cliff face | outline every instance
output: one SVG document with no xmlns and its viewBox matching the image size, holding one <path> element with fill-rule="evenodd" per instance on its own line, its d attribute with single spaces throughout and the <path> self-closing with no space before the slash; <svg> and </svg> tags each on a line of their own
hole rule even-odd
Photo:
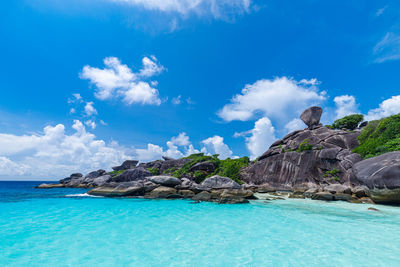
<svg viewBox="0 0 400 267">
<path fill-rule="evenodd" d="M 313 125 L 305 130 L 297 131 L 289 134 L 282 139 L 277 141 L 253 164 L 242 170 L 241 175 L 241 179 L 247 183 L 257 185 L 264 185 L 268 187 L 279 189 L 306 189 L 325 186 L 331 184 L 338 184 L 355 185 L 359 184 L 356 180 L 352 179 L 348 172 L 354 164 L 362 160 L 361 156 L 351 152 L 358 144 L 357 136 L 359 135 L 359 131 L 350 132 L 339 130 L 335 130 L 319 125 Z"/>
</svg>

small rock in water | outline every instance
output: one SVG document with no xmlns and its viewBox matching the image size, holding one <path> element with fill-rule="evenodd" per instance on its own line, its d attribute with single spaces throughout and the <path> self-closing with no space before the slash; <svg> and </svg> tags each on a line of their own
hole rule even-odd
<svg viewBox="0 0 400 267">
<path fill-rule="evenodd" d="M 377 209 L 372 207 L 369 207 L 368 210 L 379 212 L 381 211 Z"/>
</svg>

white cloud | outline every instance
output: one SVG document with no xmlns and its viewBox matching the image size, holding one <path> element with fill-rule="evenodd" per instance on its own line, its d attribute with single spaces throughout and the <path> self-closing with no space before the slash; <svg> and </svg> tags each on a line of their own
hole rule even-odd
<svg viewBox="0 0 400 267">
<path fill-rule="evenodd" d="M 228 146 L 222 141 L 224 141 L 223 137 L 215 135 L 204 140 L 202 142 L 205 146 L 206 150 L 202 150 L 202 152 L 207 151 L 210 153 L 215 154 L 219 154 L 219 158 L 224 159 L 232 156 L 232 152 Z"/>
<path fill-rule="evenodd" d="M 272 80 L 264 79 L 251 84 L 246 85 L 242 90 L 241 94 L 237 94 L 231 99 L 231 103 L 224 106 L 217 114 L 226 121 L 238 120 L 245 121 L 252 119 L 256 113 L 260 113 L 264 116 L 278 120 L 284 123 L 295 116 L 309 106 L 318 104 L 326 99 L 324 90 L 320 93 L 316 85 L 319 83 L 316 79 L 296 81 L 286 77 L 280 77 Z"/>
<path fill-rule="evenodd" d="M 383 14 L 385 10 L 386 10 L 388 6 L 384 6 L 383 8 L 378 9 L 376 13 L 375 14 L 376 17 L 378 17 Z"/>
<path fill-rule="evenodd" d="M 132 5 L 141 7 L 146 9 L 151 10 L 159 11 L 167 13 L 177 13 L 182 15 L 186 15 L 193 13 L 200 16 L 205 15 L 211 14 L 214 18 L 221 19 L 226 19 L 233 14 L 237 14 L 248 13 L 250 10 L 252 0 L 110 0 L 116 2 L 127 3 Z"/>
<path fill-rule="evenodd" d="M 107 126 L 108 124 L 102 120 L 100 120 L 100 122 L 103 126 Z"/>
<path fill-rule="evenodd" d="M 254 128 L 250 131 L 239 134 L 245 136 L 246 146 L 250 153 L 250 158 L 255 159 L 263 153 L 268 150 L 269 146 L 276 140 L 275 134 L 275 130 L 269 118 L 263 117 L 255 122 Z"/>
<path fill-rule="evenodd" d="M 340 95 L 342 96 L 337 96 L 333 99 L 336 105 L 336 112 L 335 110 L 336 115 L 336 119 L 342 118 L 348 115 L 360 113 L 358 109 L 358 105 L 356 104 L 356 100 L 354 96 L 348 95 Z"/>
<path fill-rule="evenodd" d="M 304 123 L 301 119 L 297 118 L 294 118 L 294 119 L 288 122 L 285 126 L 285 128 L 288 134 L 289 133 L 298 130 L 304 129 L 305 128 L 305 124 Z"/>
<path fill-rule="evenodd" d="M 76 109 L 75 108 L 71 108 L 70 110 L 70 114 L 75 114 L 76 113 Z"/>
<path fill-rule="evenodd" d="M 176 97 L 175 97 L 171 100 L 172 104 L 177 105 L 181 104 L 181 95 L 180 95 Z"/>
<path fill-rule="evenodd" d="M 104 141 L 96 138 L 92 133 L 87 132 L 84 125 L 79 120 L 75 120 L 73 125 L 74 133 L 70 135 L 66 134 L 64 125 L 60 124 L 53 126 L 45 126 L 43 134 L 33 135 L 24 135 L 0 134 L 0 155 L 2 155 L 0 162 L 0 175 L 18 175 L 27 177 L 48 178 L 58 179 L 63 178 L 74 172 L 82 172 L 84 173 L 101 168 L 109 168 L 122 162 L 132 156 L 126 148 L 120 146 L 114 142 L 108 144 Z"/>
<path fill-rule="evenodd" d="M 386 61 L 395 60 L 399 60 L 400 58 L 400 35 L 392 32 L 388 32 L 383 38 L 383 39 L 378 42 L 374 48 L 373 51 L 375 58 L 374 62 L 377 63 L 382 63 Z"/>
<path fill-rule="evenodd" d="M 375 120 L 400 113 L 400 95 L 396 95 L 398 96 L 393 96 L 389 99 L 384 100 L 382 103 L 380 103 L 378 108 L 370 110 L 366 116 L 365 115 L 365 119 L 368 121 Z"/>
<path fill-rule="evenodd" d="M 92 128 L 93 129 L 97 128 L 96 127 L 96 125 L 95 121 L 90 120 L 86 120 L 88 121 L 85 121 L 85 125 L 87 125 L 87 126 Z"/>
<path fill-rule="evenodd" d="M 95 109 L 93 105 L 95 104 L 92 102 L 86 102 L 86 104 L 84 108 L 85 114 L 88 116 L 97 115 L 98 113 L 96 109 Z"/>
<path fill-rule="evenodd" d="M 172 144 L 174 144 L 180 146 L 188 146 L 190 143 L 189 137 L 187 136 L 185 132 L 181 132 L 177 137 L 172 137 L 171 140 Z"/>
<path fill-rule="evenodd" d="M 101 69 L 85 65 L 80 75 L 82 79 L 87 79 L 98 88 L 95 94 L 96 98 L 103 100 L 122 97 L 123 101 L 128 104 L 141 103 L 141 104 L 160 105 L 161 103 L 158 90 L 153 87 L 154 81 L 150 84 L 142 79 L 148 78 L 160 73 L 164 70 L 164 67 L 159 64 L 156 58 L 153 55 L 151 58 L 145 57 L 142 59 L 143 67 L 138 73 L 134 73 L 127 65 L 121 63 L 119 59 L 115 57 L 108 57 L 104 59 L 105 68 Z"/>
<path fill-rule="evenodd" d="M 82 96 L 78 93 L 74 93 L 73 96 L 74 96 L 76 100 L 81 100 L 82 98 Z"/>
</svg>

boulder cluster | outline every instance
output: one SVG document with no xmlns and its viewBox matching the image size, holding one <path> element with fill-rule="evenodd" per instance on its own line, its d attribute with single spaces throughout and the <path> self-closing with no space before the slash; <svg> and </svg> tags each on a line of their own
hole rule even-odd
<svg viewBox="0 0 400 267">
<path fill-rule="evenodd" d="M 278 195 L 285 194 L 291 198 L 309 198 L 317 200 L 340 200 L 361 203 L 371 203 L 400 204 L 400 152 L 393 152 L 365 160 L 358 154 L 352 152 L 359 144 L 358 139 L 361 129 L 366 123 L 361 124 L 358 128 L 352 131 L 344 129 L 334 129 L 324 126 L 320 122 L 322 111 L 321 107 L 311 107 L 303 112 L 300 117 L 308 128 L 296 131 L 273 143 L 269 149 L 255 161 L 251 162 L 247 167 L 241 169 L 239 178 L 244 184 L 240 184 L 229 178 L 216 175 L 211 176 L 216 169 L 216 165 L 210 161 L 201 161 L 191 165 L 187 170 L 188 174 L 198 173 L 206 175 L 206 179 L 196 183 L 195 177 L 187 174 L 180 178 L 173 177 L 173 172 L 187 165 L 192 159 L 188 157 L 179 159 L 165 157 L 161 160 L 138 164 L 137 160 L 128 160 L 119 166 L 113 167 L 114 172 L 108 173 L 104 170 L 93 171 L 84 176 L 78 172 L 69 177 L 62 179 L 59 184 L 42 184 L 38 188 L 69 187 L 77 187 L 90 188 L 89 194 L 99 196 L 122 197 L 163 198 L 171 199 L 187 198 L 197 201 L 211 201 L 221 203 L 245 203 L 254 198 L 265 198 L 264 193 Z"/>
</svg>

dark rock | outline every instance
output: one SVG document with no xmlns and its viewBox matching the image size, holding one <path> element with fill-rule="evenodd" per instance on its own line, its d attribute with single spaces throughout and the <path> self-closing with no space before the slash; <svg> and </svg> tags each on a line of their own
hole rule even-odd
<svg viewBox="0 0 400 267">
<path fill-rule="evenodd" d="M 179 190 L 178 193 L 179 194 L 183 196 L 185 198 L 191 198 L 196 194 L 193 191 L 189 190 Z"/>
<path fill-rule="evenodd" d="M 122 165 L 113 167 L 111 168 L 115 171 L 117 171 L 131 169 L 135 168 L 137 166 L 138 162 L 137 160 L 127 160 L 123 162 Z"/>
<path fill-rule="evenodd" d="M 352 189 L 353 193 L 357 196 L 356 197 L 360 198 L 365 197 L 369 197 L 370 195 L 370 189 L 369 191 L 368 187 L 364 186 L 358 186 Z"/>
<path fill-rule="evenodd" d="M 319 125 L 320 120 L 322 113 L 322 108 L 320 107 L 315 106 L 307 109 L 300 115 L 301 120 L 309 127 Z"/>
<path fill-rule="evenodd" d="M 92 180 L 105 174 L 106 172 L 105 170 L 101 169 L 99 169 L 99 170 L 91 172 L 83 177 L 86 179 Z"/>
<path fill-rule="evenodd" d="M 388 153 L 372 158 L 361 161 L 357 163 L 353 166 L 353 172 L 357 180 L 368 187 L 370 191 L 372 200 L 377 203 L 400 204 L 400 151 Z"/>
<path fill-rule="evenodd" d="M 316 193 L 312 196 L 313 201 L 314 200 L 319 200 L 330 201 L 334 200 L 334 195 L 328 192 L 318 192 Z"/>
<path fill-rule="evenodd" d="M 131 196 L 139 196 L 145 194 L 144 189 L 142 184 L 140 183 L 131 183 L 130 186 L 124 185 L 123 183 L 115 187 L 103 186 L 97 187 L 89 191 L 88 194 L 98 196 L 114 197 Z"/>
<path fill-rule="evenodd" d="M 227 177 L 223 177 L 216 175 L 213 176 L 208 178 L 203 181 L 200 185 L 207 188 L 216 189 L 239 189 L 241 188 L 240 185 L 231 179 Z"/>
<path fill-rule="evenodd" d="M 104 175 L 93 179 L 92 183 L 90 183 L 94 186 L 100 186 L 106 183 L 108 183 L 111 179 L 111 175 Z"/>
<path fill-rule="evenodd" d="M 350 194 L 351 196 L 352 191 L 350 187 L 340 184 L 332 184 L 324 187 L 324 191 L 331 192 L 329 193 L 336 194 L 340 193 L 345 194 Z"/>
<path fill-rule="evenodd" d="M 84 176 L 80 173 L 74 173 L 72 174 L 68 177 L 60 180 L 59 183 L 61 184 L 65 184 L 69 183 L 72 179 L 78 179 L 83 177 Z"/>
<path fill-rule="evenodd" d="M 330 148 L 326 149 L 322 149 L 319 154 L 319 158 L 324 159 L 336 160 L 336 158 L 339 153 L 342 149 L 340 148 Z"/>
<path fill-rule="evenodd" d="M 166 161 L 172 160 L 176 160 L 175 159 L 170 157 L 164 156 L 161 157 Z"/>
<path fill-rule="evenodd" d="M 206 191 L 203 191 L 199 193 L 192 197 L 192 200 L 197 201 L 211 201 L 211 193 Z"/>
<path fill-rule="evenodd" d="M 149 180 L 156 184 L 159 184 L 165 186 L 173 187 L 181 184 L 181 180 L 175 177 L 163 175 L 159 175 L 161 176 L 154 176 L 148 177 Z"/>
<path fill-rule="evenodd" d="M 123 182 L 136 181 L 145 180 L 147 176 L 152 176 L 152 173 L 145 169 L 140 167 L 136 167 L 138 168 L 127 170 L 121 174 L 111 179 L 115 182 Z"/>
<path fill-rule="evenodd" d="M 368 125 L 368 121 L 365 121 L 361 123 L 358 127 L 358 128 L 362 128 Z"/>
<path fill-rule="evenodd" d="M 377 209 L 372 207 L 369 207 L 368 210 L 379 212 L 381 211 Z"/>
</svg>

